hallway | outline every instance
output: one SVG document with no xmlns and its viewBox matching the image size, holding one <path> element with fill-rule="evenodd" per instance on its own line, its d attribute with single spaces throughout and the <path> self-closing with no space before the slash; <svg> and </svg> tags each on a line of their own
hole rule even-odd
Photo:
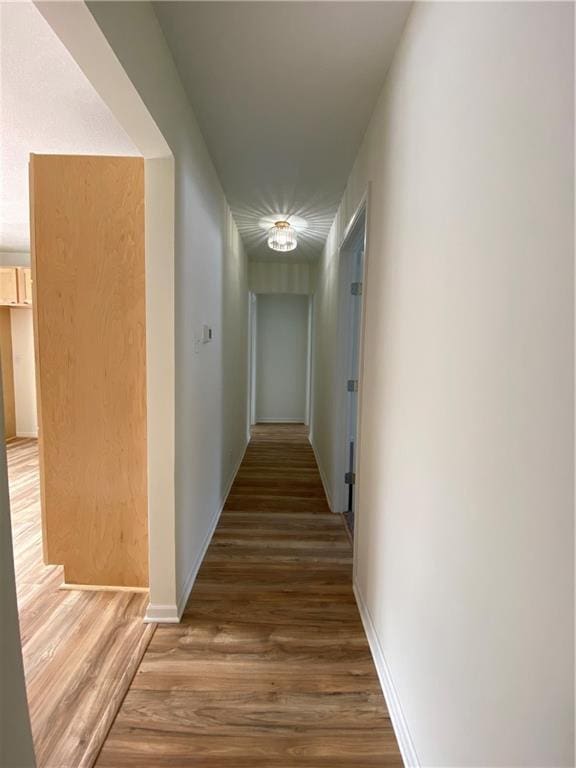
<svg viewBox="0 0 576 768">
<path fill-rule="evenodd" d="M 329 512 L 313 452 L 303 426 L 268 425 L 256 427 L 188 602 L 181 624 L 158 626 L 96 764 L 102 768 L 125 766 L 233 766 L 239 768 L 274 766 L 309 768 L 320 766 L 396 766 L 402 763 L 352 591 L 352 552 L 342 519 Z"/>
</svg>

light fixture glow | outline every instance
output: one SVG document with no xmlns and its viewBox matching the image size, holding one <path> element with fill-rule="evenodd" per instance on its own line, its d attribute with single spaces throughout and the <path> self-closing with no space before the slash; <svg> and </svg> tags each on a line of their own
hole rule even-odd
<svg viewBox="0 0 576 768">
<path fill-rule="evenodd" d="M 291 227 L 288 221 L 282 220 L 275 222 L 274 226 L 269 230 L 268 239 L 268 246 L 273 250 L 283 252 L 293 251 L 297 246 L 297 238 L 295 229 Z"/>
</svg>

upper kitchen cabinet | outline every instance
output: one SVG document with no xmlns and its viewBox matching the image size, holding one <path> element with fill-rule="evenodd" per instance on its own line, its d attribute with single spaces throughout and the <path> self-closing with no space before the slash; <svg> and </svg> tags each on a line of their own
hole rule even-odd
<svg viewBox="0 0 576 768">
<path fill-rule="evenodd" d="M 5 266 L 0 268 L 0 306 L 30 306 L 32 303 L 32 280 L 30 267 L 19 267 Z"/>
<path fill-rule="evenodd" d="M 15 267 L 0 267 L 0 305 L 16 305 L 19 303 L 18 296 L 18 269 Z"/>
<path fill-rule="evenodd" d="M 24 305 L 32 305 L 32 285 L 31 268 L 27 267 L 21 267 L 17 269 L 18 283 L 18 303 Z"/>
</svg>

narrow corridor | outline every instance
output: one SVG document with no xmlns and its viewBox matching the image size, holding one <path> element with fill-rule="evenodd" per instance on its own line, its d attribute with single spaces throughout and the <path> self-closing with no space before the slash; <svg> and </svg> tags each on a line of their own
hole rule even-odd
<svg viewBox="0 0 576 768">
<path fill-rule="evenodd" d="M 245 768 L 276 766 L 306 768 L 346 766 L 396 766 L 402 763 L 352 591 L 352 551 L 342 518 L 329 511 L 312 449 L 303 426 L 257 426 L 190 597 L 181 624 L 158 626 L 98 760 L 99 767 L 225 766 Z"/>
</svg>

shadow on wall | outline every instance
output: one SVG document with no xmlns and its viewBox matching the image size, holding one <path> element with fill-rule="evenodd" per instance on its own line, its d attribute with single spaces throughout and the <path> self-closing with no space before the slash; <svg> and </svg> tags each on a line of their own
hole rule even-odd
<svg viewBox="0 0 576 768">
<path fill-rule="evenodd" d="M 0 714 L 2 729 L 0 736 L 0 766 L 23 766 L 35 768 L 35 758 L 26 695 L 18 614 L 13 554 L 5 443 L 3 439 L 0 443 L 0 608 L 2 616 L 2 626 L 0 636 Z M 0 435 L 4 435 L 4 410 L 0 407 Z M 0 376 L 0 402 L 2 402 L 1 381 Z"/>
<path fill-rule="evenodd" d="M 220 320 L 221 345 L 220 350 L 222 385 L 220 389 L 221 439 L 220 495 L 223 505 L 243 456 L 247 442 L 248 412 L 248 384 L 249 380 L 248 359 L 248 319 L 249 315 L 248 262 L 238 230 L 227 205 L 224 211 L 223 268 L 221 274 L 222 302 Z"/>
</svg>

